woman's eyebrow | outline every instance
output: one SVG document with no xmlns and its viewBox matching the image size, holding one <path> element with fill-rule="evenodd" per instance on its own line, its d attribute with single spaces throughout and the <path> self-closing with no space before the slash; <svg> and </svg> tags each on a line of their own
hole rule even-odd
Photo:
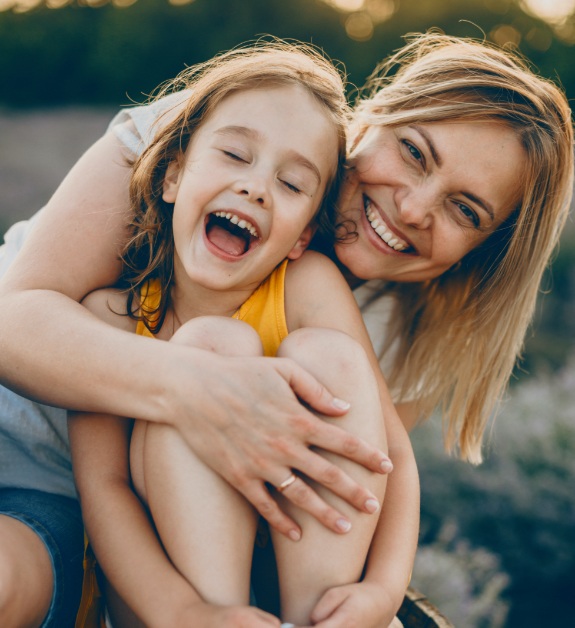
<svg viewBox="0 0 575 628">
<path fill-rule="evenodd" d="M 426 144 L 435 164 L 439 167 L 443 166 L 443 161 L 430 135 L 425 129 L 418 125 L 409 125 L 421 135 Z M 462 191 L 461 193 L 472 202 L 483 208 L 485 212 L 489 215 L 493 222 L 495 218 L 495 213 L 493 208 L 489 202 L 470 192 Z"/>
<path fill-rule="evenodd" d="M 438 167 L 440 167 L 443 165 L 443 161 L 437 150 L 435 145 L 431 137 L 425 129 L 418 125 L 413 124 L 409 126 L 417 131 L 421 135 L 425 142 L 432 156 L 433 160 Z"/>
<path fill-rule="evenodd" d="M 215 134 L 224 136 L 229 135 L 239 135 L 258 141 L 262 141 L 262 136 L 260 132 L 249 127 L 241 126 L 231 125 L 229 126 L 221 127 L 215 131 Z M 303 167 L 311 171 L 317 180 L 320 185 L 322 181 L 321 173 L 316 165 L 302 154 L 296 151 L 290 149 L 288 152 L 290 158 Z"/>
</svg>

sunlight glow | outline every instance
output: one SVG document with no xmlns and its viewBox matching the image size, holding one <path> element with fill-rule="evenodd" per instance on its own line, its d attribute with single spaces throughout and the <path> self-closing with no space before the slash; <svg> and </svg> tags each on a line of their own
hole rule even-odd
<svg viewBox="0 0 575 628">
<path fill-rule="evenodd" d="M 559 24 L 565 21 L 566 18 L 575 11 L 575 0 L 522 0 L 522 4 L 527 11 L 553 24 Z"/>
<path fill-rule="evenodd" d="M 343 11 L 350 12 L 357 11 L 363 8 L 364 0 L 323 0 L 328 4 L 330 4 L 336 8 Z"/>
</svg>

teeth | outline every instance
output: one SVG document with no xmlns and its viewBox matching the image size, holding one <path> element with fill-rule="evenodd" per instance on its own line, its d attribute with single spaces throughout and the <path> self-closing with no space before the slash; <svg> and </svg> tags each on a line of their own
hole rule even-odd
<svg viewBox="0 0 575 628">
<path fill-rule="evenodd" d="M 248 230 L 251 235 L 255 237 L 259 237 L 258 233 L 256 229 L 251 223 L 244 219 L 240 219 L 239 217 L 235 215 L 230 212 L 219 211 L 214 213 L 217 217 L 227 219 L 232 223 L 243 229 Z"/>
<path fill-rule="evenodd" d="M 393 234 L 381 220 L 371 206 L 371 202 L 366 198 L 364 201 L 365 212 L 369 222 L 374 230 L 382 240 L 388 244 L 392 248 L 397 251 L 401 251 L 409 247 L 409 245 Z"/>
</svg>

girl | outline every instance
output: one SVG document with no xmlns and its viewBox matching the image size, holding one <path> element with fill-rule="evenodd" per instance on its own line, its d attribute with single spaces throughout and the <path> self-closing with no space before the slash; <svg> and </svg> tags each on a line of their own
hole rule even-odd
<svg viewBox="0 0 575 628">
<path fill-rule="evenodd" d="M 179 115 L 155 138 L 135 166 L 130 190 L 133 204 L 132 234 L 123 256 L 128 291 L 100 290 L 88 296 L 84 303 L 95 315 L 122 329 L 230 356 L 284 355 L 297 361 L 353 404 L 343 423 L 347 430 L 387 450 L 386 436 L 379 391 L 381 375 L 353 296 L 338 270 L 323 256 L 303 253 L 312 236 L 312 220 L 323 203 L 317 222 L 329 227 L 333 195 L 345 154 L 346 104 L 341 79 L 327 62 L 298 48 L 278 45 L 234 51 L 187 73 L 188 91 Z M 107 595 L 114 626 L 135 624 L 121 602 L 126 602 L 145 626 L 167 622 L 161 601 L 174 579 L 184 576 L 197 592 L 195 626 L 206 612 L 200 600 L 222 607 L 248 605 L 250 573 L 257 518 L 251 504 L 192 453 L 174 430 L 136 422 L 128 465 L 129 423 L 122 418 L 95 415 L 71 418 L 70 437 L 74 470 L 88 535 L 111 588 Z M 311 612 L 327 589 L 359 581 L 378 518 L 336 503 L 346 516 L 337 523 L 343 535 L 336 535 L 288 507 L 304 530 L 299 544 L 272 531 L 279 578 L 282 619 L 309 625 Z M 373 514 L 383 498 L 384 476 L 360 471 L 342 460 L 342 467 L 371 491 L 367 506 Z M 409 479 L 414 483 L 405 498 L 411 502 L 414 521 L 404 522 L 412 533 L 399 574 L 411 568 L 417 533 L 417 482 L 414 468 Z M 158 575 L 169 570 L 138 500 L 131 491 L 130 480 L 149 510 L 163 547 L 180 574 Z M 251 626 L 272 625 L 277 621 L 254 610 Z M 292 473 L 276 482 L 280 494 L 298 481 Z M 369 568 L 365 580 L 378 584 L 377 568 Z M 384 559 L 375 548 L 370 561 L 377 567 Z M 89 609 L 77 621 L 85 627 Z"/>
<path fill-rule="evenodd" d="M 480 460 L 482 437 L 491 411 L 503 393 L 531 318 L 541 277 L 567 217 L 573 182 L 573 137 L 570 110 L 563 92 L 535 75 L 520 58 L 484 43 L 428 33 L 413 39 L 378 72 L 357 108 L 349 175 L 340 194 L 340 217 L 353 235 L 335 247 L 335 254 L 351 286 L 370 280 L 355 291 L 379 348 L 386 350 L 382 364 L 405 425 L 410 429 L 436 404 L 445 410 L 447 444 L 468 460 Z M 362 441 L 352 440 L 296 403 L 286 382 L 310 405 L 324 414 L 341 415 L 317 380 L 286 358 L 259 362 L 257 379 L 241 360 L 187 350 L 185 354 L 177 343 L 155 343 L 102 325 L 74 303 L 96 288 L 113 284 L 119 276 L 118 251 L 124 236 L 127 178 L 123 155 L 138 153 L 150 139 L 150 127 L 169 103 L 165 101 L 124 112 L 111 131 L 80 160 L 33 226 L 21 225 L 9 234 L 6 263 L 25 245 L 1 284 L 2 381 L 18 390 L 54 404 L 144 418 L 174 427 L 208 465 L 239 488 L 277 530 L 286 534 L 299 529 L 266 491 L 266 482 L 278 485 L 295 469 L 324 483 L 359 507 L 366 495 L 342 475 L 332 475 L 308 444 L 348 454 L 375 471 L 382 457 Z M 49 554 L 42 543 L 31 546 L 32 526 L 21 524 L 10 536 L 10 545 L 0 548 L 1 565 L 15 575 L 3 599 L 17 602 L 19 612 L 31 609 L 30 599 L 55 600 Z M 364 582 L 330 590 L 313 611 L 313 620 L 322 628 L 378 625 L 382 589 Z M 402 487 L 396 478 L 401 465 L 389 447 L 395 470 L 389 479 L 379 525 L 395 531 L 394 543 L 381 544 L 390 565 L 398 565 L 397 554 L 406 540 L 402 526 L 410 515 L 394 505 Z M 337 517 L 301 478 L 282 493 L 334 530 Z M 499 152 L 501 134 L 515 137 L 521 148 L 519 155 L 510 155 L 508 165 L 521 161 L 522 179 L 493 167 L 483 157 Z M 510 214 L 500 225 L 490 223 L 495 189 L 517 192 Z M 392 605 L 400 606 L 403 585 L 390 568 L 384 591 Z M 3 388 L 7 417 L 18 416 L 24 400 Z M 36 426 L 49 424 L 39 407 L 30 404 L 26 413 Z M 386 413 L 386 429 L 395 443 L 393 414 Z M 61 466 L 56 477 L 71 486 L 69 470 Z M 387 245 L 394 237 L 409 246 L 400 252 Z M 44 495 L 63 491 L 53 483 L 41 486 Z M 460 135 L 477 129 L 498 131 L 494 134 Z M 43 568 L 29 569 L 30 553 Z M 12 442 L 31 440 L 25 429 Z M 34 487 L 48 476 L 37 470 Z M 151 361 L 158 367 L 154 372 L 145 366 Z M 36 518 L 43 511 L 29 506 Z"/>
</svg>

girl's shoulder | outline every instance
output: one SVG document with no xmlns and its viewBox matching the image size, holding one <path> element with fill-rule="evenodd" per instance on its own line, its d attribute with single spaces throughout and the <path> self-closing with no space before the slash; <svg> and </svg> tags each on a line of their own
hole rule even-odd
<svg viewBox="0 0 575 628">
<path fill-rule="evenodd" d="M 285 284 L 285 307 L 288 326 L 290 330 L 308 326 L 324 326 L 331 320 L 346 311 L 359 312 L 351 290 L 337 266 L 323 254 L 313 251 L 307 251 L 298 259 L 287 264 Z"/>
<path fill-rule="evenodd" d="M 116 289 L 108 288 L 93 291 L 86 296 L 82 301 L 82 305 L 101 320 L 113 326 L 126 331 L 134 332 L 136 327 L 136 321 L 127 315 L 127 292 Z"/>
</svg>

